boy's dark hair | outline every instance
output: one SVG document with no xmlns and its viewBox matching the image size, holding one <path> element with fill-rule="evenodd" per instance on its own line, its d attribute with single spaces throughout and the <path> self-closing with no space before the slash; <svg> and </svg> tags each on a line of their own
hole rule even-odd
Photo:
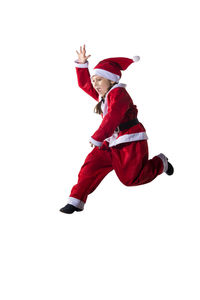
<svg viewBox="0 0 200 300">
<path fill-rule="evenodd" d="M 103 113 L 101 107 L 102 102 L 104 102 L 104 96 L 103 98 L 102 96 L 101 101 L 97 102 L 99 103 L 94 107 L 94 112 L 101 115 Z"/>
</svg>

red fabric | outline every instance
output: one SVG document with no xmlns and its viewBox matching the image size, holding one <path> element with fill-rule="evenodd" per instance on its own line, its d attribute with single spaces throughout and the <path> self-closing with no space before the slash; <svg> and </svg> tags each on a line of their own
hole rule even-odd
<svg viewBox="0 0 200 300">
<path fill-rule="evenodd" d="M 90 78 L 90 74 L 88 68 L 76 68 L 77 78 L 79 87 L 85 91 L 86 93 L 92 97 L 97 101 L 98 101 L 99 96 L 97 92 L 94 88 L 91 82 Z"/>
<path fill-rule="evenodd" d="M 135 186 L 148 183 L 154 179 L 163 172 L 163 164 L 161 159 L 157 156 L 150 160 L 148 160 L 148 149 L 147 142 L 145 139 L 144 141 L 122 144 L 115 147 L 108 147 L 107 143 L 104 141 L 102 148 L 95 147 L 87 157 L 79 173 L 77 184 L 72 188 L 70 196 L 80 200 L 86 202 L 88 195 L 94 191 L 106 175 L 113 170 L 114 170 L 121 182 L 127 186 Z"/>
<path fill-rule="evenodd" d="M 96 131 L 92 136 L 93 139 L 99 142 L 103 142 L 107 138 L 111 136 L 116 128 L 120 123 L 124 123 L 137 117 L 138 110 L 135 104 L 134 106 L 132 99 L 128 93 L 125 88 L 117 87 L 108 92 L 107 97 L 108 111 L 99 127 Z M 88 68 L 76 68 L 78 83 L 79 87 L 85 91 L 89 95 L 98 101 L 98 94 L 92 85 L 90 78 L 90 74 Z M 145 129 L 141 123 L 137 124 L 139 125 L 134 126 L 129 129 L 120 132 L 119 137 L 123 135 L 128 134 L 136 133 L 145 131 Z"/>
<path fill-rule="evenodd" d="M 161 159 L 157 156 L 150 160 L 148 160 L 148 148 L 146 140 L 123 143 L 113 147 L 109 147 L 107 142 L 103 140 L 112 135 L 114 130 L 120 123 L 124 123 L 137 117 L 137 108 L 133 103 L 132 99 L 124 88 L 116 87 L 107 94 L 108 111 L 98 129 L 92 137 L 97 141 L 103 142 L 101 149 L 95 147 L 87 157 L 79 173 L 77 184 L 72 188 L 70 196 L 80 200 L 86 202 L 88 195 L 94 191 L 106 175 L 113 170 L 114 170 L 121 182 L 127 186 L 134 186 L 144 184 L 150 182 L 163 172 L 163 164 Z M 90 76 L 88 68 L 76 68 L 79 86 L 87 93 L 97 101 L 99 97 L 98 94 L 91 84 Z M 140 123 L 119 133 L 119 137 L 126 134 L 136 133 L 145 131 L 144 126 Z"/>
<path fill-rule="evenodd" d="M 107 99 L 108 105 L 108 111 L 103 120 L 100 126 L 96 132 L 92 135 L 92 138 L 98 141 L 103 142 L 104 140 L 112 135 L 114 131 L 120 123 L 127 122 L 128 120 L 128 115 L 126 115 L 126 112 L 128 112 L 130 106 L 130 112 L 132 108 L 132 116 L 133 114 L 136 118 L 137 112 L 132 103 L 132 101 L 124 88 L 116 88 L 109 92 Z"/>
</svg>

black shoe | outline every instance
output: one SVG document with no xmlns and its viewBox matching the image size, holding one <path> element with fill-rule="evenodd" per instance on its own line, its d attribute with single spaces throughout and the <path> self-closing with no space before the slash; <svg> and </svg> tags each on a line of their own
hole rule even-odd
<svg viewBox="0 0 200 300">
<path fill-rule="evenodd" d="M 174 173 L 174 169 L 172 165 L 170 165 L 172 164 L 168 162 L 168 170 L 167 168 L 166 174 L 170 176 L 171 175 Z"/>
<path fill-rule="evenodd" d="M 67 214 L 71 214 L 75 211 L 80 212 L 78 211 L 82 211 L 82 210 L 70 204 L 67 204 L 66 206 L 60 209 L 60 211 Z"/>
</svg>

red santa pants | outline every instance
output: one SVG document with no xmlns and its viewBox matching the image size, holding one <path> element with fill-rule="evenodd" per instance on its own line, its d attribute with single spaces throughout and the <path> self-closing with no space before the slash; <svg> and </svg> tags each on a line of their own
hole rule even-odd
<svg viewBox="0 0 200 300">
<path fill-rule="evenodd" d="M 106 141 L 101 148 L 95 147 L 87 156 L 78 176 L 78 181 L 71 191 L 70 198 L 79 201 L 84 204 L 86 202 L 88 195 L 94 191 L 106 175 L 113 170 L 115 171 L 120 181 L 127 186 L 135 186 L 148 183 L 154 179 L 163 172 L 163 162 L 157 155 L 152 159 L 148 160 L 148 146 L 146 140 L 120 144 L 114 147 L 109 147 Z"/>
</svg>

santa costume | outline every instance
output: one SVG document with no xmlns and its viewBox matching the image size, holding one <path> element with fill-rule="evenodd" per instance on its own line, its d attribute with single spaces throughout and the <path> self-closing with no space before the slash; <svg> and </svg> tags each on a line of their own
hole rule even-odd
<svg viewBox="0 0 200 300">
<path fill-rule="evenodd" d="M 126 85 L 119 82 L 121 75 L 121 70 L 126 70 L 129 65 L 139 60 L 138 55 L 132 59 L 120 57 L 106 59 L 99 62 L 94 69 L 91 77 L 88 68 L 88 62 L 83 64 L 75 62 L 78 83 L 79 87 L 96 100 L 101 102 L 102 117 L 103 119 L 99 127 L 90 139 L 91 143 L 96 146 L 89 154 L 80 170 L 78 177 L 78 182 L 73 187 L 70 194 L 67 205 L 60 210 L 61 212 L 70 213 L 83 210 L 87 199 L 88 195 L 93 192 L 108 173 L 114 170 L 120 181 L 127 186 L 136 186 L 150 182 L 164 172 L 169 175 L 173 175 L 173 168 L 165 155 L 160 154 L 149 160 L 148 155 L 147 135 L 144 126 L 138 121 L 137 116 L 138 111 L 126 89 Z M 91 78 L 94 74 L 115 82 L 115 85 L 111 87 L 103 99 L 102 99 L 91 83 Z"/>
</svg>

